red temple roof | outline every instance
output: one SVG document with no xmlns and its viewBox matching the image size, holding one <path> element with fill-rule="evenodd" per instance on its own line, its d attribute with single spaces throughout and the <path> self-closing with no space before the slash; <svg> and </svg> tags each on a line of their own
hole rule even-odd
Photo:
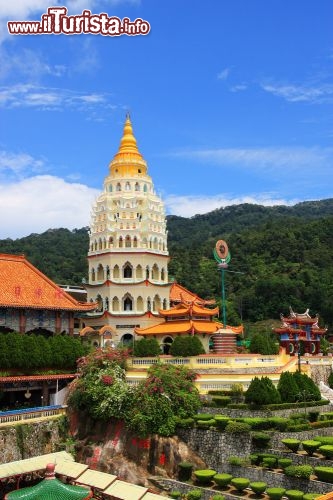
<svg viewBox="0 0 333 500">
<path fill-rule="evenodd" d="M 36 268 L 23 256 L 4 254 L 0 254 L 0 279 L 1 283 L 0 292 L 0 307 L 30 308 L 39 309 L 49 309 L 79 311 L 90 311 L 96 309 L 96 304 L 80 302 L 72 297 Z"/>
</svg>

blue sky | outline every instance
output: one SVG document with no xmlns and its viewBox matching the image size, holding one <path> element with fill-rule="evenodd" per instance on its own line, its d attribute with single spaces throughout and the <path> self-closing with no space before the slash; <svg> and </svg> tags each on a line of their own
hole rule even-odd
<svg viewBox="0 0 333 500">
<path fill-rule="evenodd" d="M 105 12 L 111 16 L 145 19 L 151 26 L 150 35 L 109 37 L 98 35 L 70 35 L 14 36 L 7 33 L 7 20 L 39 20 L 50 5 L 63 5 L 62 1 L 30 0 L 0 1 L 0 104 L 1 108 L 0 151 L 0 238 L 14 238 L 56 227 L 78 228 L 89 224 L 91 202 L 101 190 L 110 162 L 118 147 L 126 112 L 130 111 L 136 138 L 146 160 L 157 191 L 164 199 L 168 213 L 189 216 L 235 203 L 250 202 L 271 205 L 332 197 L 333 140 L 333 4 L 331 0 L 125 0 L 70 0 L 65 4 L 71 14 L 79 14 L 87 7 L 95 14 Z"/>
</svg>

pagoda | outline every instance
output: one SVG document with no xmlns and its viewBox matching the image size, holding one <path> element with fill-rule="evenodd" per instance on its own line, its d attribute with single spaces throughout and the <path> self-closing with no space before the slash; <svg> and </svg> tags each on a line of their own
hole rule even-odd
<svg viewBox="0 0 333 500">
<path fill-rule="evenodd" d="M 105 179 L 103 192 L 98 196 L 93 207 L 89 235 L 90 239 L 88 256 L 89 270 L 89 279 L 85 286 L 89 301 L 97 302 L 97 308 L 94 313 L 87 313 L 81 320 L 81 336 L 90 335 L 97 331 L 97 345 L 127 344 L 131 345 L 134 339 L 134 328 L 145 328 L 158 322 L 158 311 L 169 307 L 170 284 L 168 280 L 168 256 L 166 221 L 164 205 L 160 197 L 156 195 L 151 177 L 148 175 L 147 164 L 139 150 L 134 136 L 130 117 L 127 115 L 119 148 L 109 166 L 109 173 Z"/>
<path fill-rule="evenodd" d="M 310 317 L 308 308 L 303 314 L 295 313 L 290 306 L 290 313 L 288 317 L 286 317 L 281 314 L 281 320 L 282 324 L 279 328 L 275 328 L 274 332 L 278 334 L 281 347 L 285 348 L 287 353 L 296 354 L 300 352 L 301 345 L 304 353 L 311 355 L 315 355 L 319 353 L 320 349 L 320 338 L 327 332 L 327 328 L 320 328 L 318 324 L 320 316 Z"/>
</svg>

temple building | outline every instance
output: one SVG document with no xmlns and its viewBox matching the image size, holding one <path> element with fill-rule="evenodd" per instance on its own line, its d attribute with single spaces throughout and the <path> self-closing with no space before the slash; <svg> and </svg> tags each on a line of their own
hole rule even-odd
<svg viewBox="0 0 333 500">
<path fill-rule="evenodd" d="M 94 309 L 97 305 L 89 303 L 77 301 L 37 269 L 23 256 L 18 255 L 0 254 L 0 275 L 1 279 L 0 296 L 0 332 L 4 333 L 9 332 L 30 333 L 50 335 L 62 333 L 72 335 L 74 334 L 74 319 L 80 314 Z"/>
<path fill-rule="evenodd" d="M 153 182 L 147 171 L 147 164 L 139 151 L 129 116 L 127 116 L 122 137 L 118 151 L 109 165 L 109 172 L 104 181 L 104 188 L 92 208 L 92 217 L 90 227 L 90 243 L 88 255 L 89 277 L 85 287 L 87 291 L 88 301 L 97 302 L 98 306 L 95 312 L 86 314 L 82 321 L 81 335 L 88 337 L 92 335 L 103 337 L 101 345 L 105 345 L 104 339 L 109 343 L 130 345 L 133 341 L 135 328 L 146 328 L 159 322 L 158 311 L 162 309 L 168 309 L 170 304 L 170 284 L 168 278 L 168 257 L 166 220 L 163 202 L 155 192 Z"/>
<path fill-rule="evenodd" d="M 309 314 L 309 308 L 302 314 L 295 313 L 291 307 L 289 317 L 286 317 L 281 314 L 282 325 L 278 328 L 274 328 L 274 332 L 278 334 L 281 347 L 285 348 L 287 353 L 294 354 L 302 353 L 303 354 L 310 354 L 317 355 L 320 351 L 320 338 L 327 332 L 327 328 L 320 328 L 318 324 L 319 320 L 318 315 L 312 318 Z"/>
</svg>

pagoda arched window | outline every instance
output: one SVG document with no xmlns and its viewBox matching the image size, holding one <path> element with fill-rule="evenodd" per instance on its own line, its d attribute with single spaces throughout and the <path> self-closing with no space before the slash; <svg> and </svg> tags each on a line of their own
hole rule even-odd
<svg viewBox="0 0 333 500">
<path fill-rule="evenodd" d="M 143 275 L 142 265 L 141 267 L 140 263 L 136 268 L 136 278 L 138 279 L 142 279 Z"/>
<path fill-rule="evenodd" d="M 140 295 L 137 299 L 137 311 L 138 311 L 142 312 L 144 307 L 144 304 L 143 299 Z"/>
<path fill-rule="evenodd" d="M 131 238 L 128 234 L 125 239 L 125 246 L 126 248 L 130 248 L 131 246 Z"/>
<path fill-rule="evenodd" d="M 98 242 L 98 249 L 101 250 L 102 250 L 102 242 L 101 237 Z"/>
<path fill-rule="evenodd" d="M 100 294 L 98 294 L 96 298 L 97 306 L 97 310 L 98 312 L 102 312 L 103 310 L 103 300 Z"/>
<path fill-rule="evenodd" d="M 136 235 L 133 239 L 133 247 L 136 248 L 138 247 L 138 241 Z M 135 228 L 135 225 L 134 226 Z"/>
<path fill-rule="evenodd" d="M 126 295 L 124 298 L 123 303 L 123 310 L 126 311 L 132 311 L 133 309 L 133 300 L 131 296 L 130 295 Z"/>
<path fill-rule="evenodd" d="M 153 311 L 158 311 L 161 307 L 161 300 L 159 296 L 157 295 L 155 295 L 153 302 Z"/>
<path fill-rule="evenodd" d="M 146 268 L 146 280 L 149 280 L 150 276 L 150 270 L 148 265 Z"/>
<path fill-rule="evenodd" d="M 121 191 L 121 184 L 119 183 L 117 183 L 116 187 L 116 191 L 119 192 Z"/>
<path fill-rule="evenodd" d="M 131 186 L 129 182 L 126 182 L 125 186 L 125 190 L 128 191 L 132 190 L 131 189 Z"/>
<path fill-rule="evenodd" d="M 165 270 L 163 267 L 161 270 L 161 281 L 165 281 Z"/>
<path fill-rule="evenodd" d="M 112 301 L 112 310 L 116 312 L 119 311 L 119 301 L 118 297 L 114 297 Z"/>
<path fill-rule="evenodd" d="M 95 274 L 95 270 L 96 269 L 92 268 L 91 273 L 91 281 L 95 281 L 96 277 Z"/>
<path fill-rule="evenodd" d="M 148 191 L 147 185 L 145 184 L 144 183 L 143 191 L 146 192 Z"/>
<path fill-rule="evenodd" d="M 113 237 L 110 237 L 109 240 L 109 248 L 112 248 L 113 246 L 113 240 L 114 242 Z"/>
<path fill-rule="evenodd" d="M 113 269 L 113 278 L 115 279 L 119 279 L 120 275 L 120 273 L 119 266 L 117 265 L 115 265 Z"/>
<path fill-rule="evenodd" d="M 163 309 L 166 310 L 167 308 L 167 301 L 165 298 L 163 301 Z"/>
<path fill-rule="evenodd" d="M 112 192 L 112 188 L 113 190 L 112 185 L 113 184 L 109 184 L 108 187 L 108 191 L 111 192 Z"/>
<path fill-rule="evenodd" d="M 106 279 L 109 280 L 110 278 L 110 268 L 107 264 L 106 269 Z"/>
<path fill-rule="evenodd" d="M 159 278 L 159 269 L 157 264 L 155 263 L 152 268 L 152 273 L 151 273 L 153 281 L 154 280 L 158 280 Z"/>
<path fill-rule="evenodd" d="M 132 278 L 133 273 L 133 269 L 131 265 L 128 263 L 126 263 L 123 269 L 123 277 L 126 278 Z"/>
<path fill-rule="evenodd" d="M 122 248 L 123 246 L 123 238 L 124 237 L 120 236 L 119 241 L 119 248 Z"/>
<path fill-rule="evenodd" d="M 136 182 L 135 185 L 135 191 L 140 191 L 140 186 L 138 182 Z"/>
<path fill-rule="evenodd" d="M 107 296 L 105 299 L 105 310 L 108 311 L 109 309 L 109 300 Z"/>
<path fill-rule="evenodd" d="M 151 311 L 151 300 L 149 296 L 147 299 L 147 310 L 150 311 Z"/>
<path fill-rule="evenodd" d="M 103 264 L 99 264 L 97 268 L 97 281 L 103 281 L 104 279 L 104 269 L 102 265 Z"/>
<path fill-rule="evenodd" d="M 154 250 L 158 249 L 158 241 L 156 237 L 155 237 L 153 241 L 153 249 L 156 249 Z"/>
<path fill-rule="evenodd" d="M 106 249 L 107 245 L 105 237 L 103 240 L 103 248 Z"/>
</svg>

